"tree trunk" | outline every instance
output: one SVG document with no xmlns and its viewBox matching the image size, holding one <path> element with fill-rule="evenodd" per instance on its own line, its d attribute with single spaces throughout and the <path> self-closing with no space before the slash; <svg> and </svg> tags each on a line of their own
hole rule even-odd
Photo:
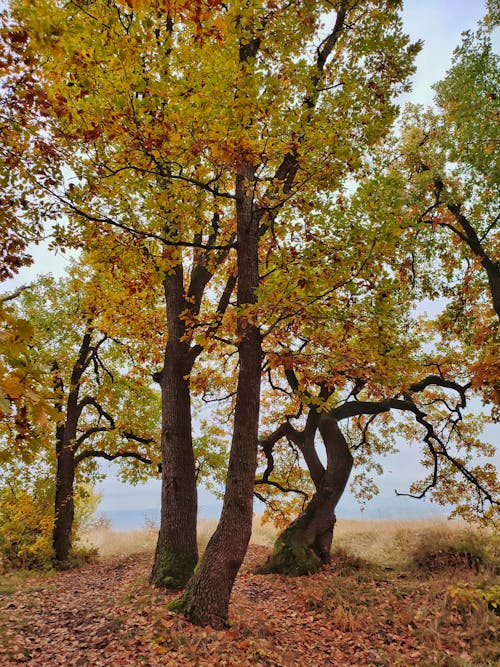
<svg viewBox="0 0 500 667">
<path fill-rule="evenodd" d="M 500 318 L 500 267 L 499 262 L 494 262 L 488 257 L 483 257 L 481 262 L 487 274 L 493 306 L 498 317 Z"/>
<path fill-rule="evenodd" d="M 56 432 L 56 478 L 55 501 L 55 513 L 53 533 L 53 545 L 56 564 L 60 565 L 69 559 L 72 548 L 72 536 L 74 517 L 74 491 L 75 469 L 76 469 L 74 443 L 77 431 L 78 413 L 77 403 L 78 399 L 78 391 L 76 390 L 70 393 L 66 406 L 65 423 L 58 426 Z"/>
<path fill-rule="evenodd" d="M 79 414 L 78 400 L 79 392 L 79 385 L 90 346 L 91 336 L 88 330 L 83 337 L 78 359 L 73 367 L 70 382 L 71 389 L 67 398 L 63 423 L 58 425 L 56 431 L 56 471 L 55 512 L 53 534 L 53 545 L 56 565 L 62 565 L 69 558 L 72 548 L 72 536 L 74 517 L 74 485 L 76 464 L 75 463 L 75 444 Z M 54 379 L 54 386 L 59 397 L 56 406 L 60 412 L 64 414 L 63 401 L 64 386 L 59 373 L 59 366 L 55 361 L 53 365 Z"/>
<path fill-rule="evenodd" d="M 346 441 L 337 424 L 336 420 L 324 413 L 319 420 L 319 427 L 327 452 L 327 467 L 315 494 L 301 515 L 285 529 L 275 542 L 272 555 L 267 562 L 255 571 L 260 574 L 279 573 L 294 576 L 306 575 L 315 572 L 324 564 L 329 563 L 335 520 L 335 509 L 343 493 L 352 469 L 353 459 Z"/>
<path fill-rule="evenodd" d="M 239 368 L 233 433 L 222 514 L 217 529 L 209 542 L 195 574 L 191 579 L 183 596 L 170 605 L 171 609 L 181 612 L 192 622 L 199 625 L 210 625 L 217 629 L 228 627 L 228 605 L 235 577 L 243 561 L 251 534 L 253 511 L 253 495 L 257 453 L 261 365 L 261 339 L 259 330 L 250 317 L 238 314 Z M 236 175 L 236 196 L 238 251 L 238 280 L 237 303 L 240 308 L 256 302 L 256 289 L 258 285 L 258 259 L 259 223 L 258 216 L 252 214 L 252 199 L 250 185 L 253 178 L 253 168 L 247 166 L 243 173 Z"/>
<path fill-rule="evenodd" d="M 53 546 L 57 565 L 64 563 L 70 557 L 72 546 L 72 533 L 74 517 L 74 485 L 75 469 L 74 452 L 70 445 L 66 445 L 63 439 L 58 443 L 57 452 L 56 487 L 55 494 L 55 517 L 53 533 Z"/>
<path fill-rule="evenodd" d="M 150 581 L 157 587 L 177 589 L 182 588 L 191 576 L 198 559 L 197 536 L 197 496 L 195 462 L 193 452 L 189 377 L 192 367 L 189 344 L 182 340 L 185 333 L 185 326 L 180 316 L 188 306 L 184 296 L 182 266 L 178 265 L 172 275 L 166 277 L 164 283 L 167 313 L 168 339 L 165 350 L 164 365 L 161 375 L 162 403 L 162 505 L 159 536 Z"/>
</svg>

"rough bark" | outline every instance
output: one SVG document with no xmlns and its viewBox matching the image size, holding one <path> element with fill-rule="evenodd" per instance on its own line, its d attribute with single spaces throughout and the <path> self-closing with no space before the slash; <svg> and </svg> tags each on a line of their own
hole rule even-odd
<svg viewBox="0 0 500 667">
<path fill-rule="evenodd" d="M 55 517 L 53 533 L 53 545 L 56 563 L 60 565 L 69 559 L 72 548 L 72 533 L 74 518 L 74 480 L 75 472 L 74 453 L 70 446 L 65 446 L 63 441 L 58 443 L 57 452 L 56 486 L 55 497 Z"/>
<path fill-rule="evenodd" d="M 155 586 L 176 589 L 183 587 L 191 576 L 198 559 L 197 536 L 197 496 L 195 462 L 193 450 L 189 377 L 192 367 L 189 342 L 181 340 L 185 334 L 185 326 L 180 315 L 188 308 L 184 293 L 182 265 L 178 265 L 172 275 L 165 277 L 164 286 L 166 302 L 168 337 L 160 380 L 162 395 L 162 508 L 159 533 L 153 566 L 150 579 Z"/>
<path fill-rule="evenodd" d="M 53 545 L 56 565 L 62 565 L 71 556 L 74 512 L 75 447 L 78 421 L 80 413 L 78 402 L 81 378 L 87 366 L 91 342 L 91 331 L 87 330 L 83 337 L 79 352 L 78 358 L 72 369 L 70 380 L 70 387 L 64 411 L 64 422 L 56 428 L 56 478 L 55 501 L 55 513 L 53 533 Z M 55 390 L 59 396 L 57 408 L 63 413 L 62 399 L 64 391 L 63 383 L 58 371 L 58 366 L 56 361 L 53 366 Z"/>
<path fill-rule="evenodd" d="M 306 575 L 317 571 L 321 566 L 329 561 L 335 521 L 335 509 L 343 493 L 351 472 L 353 461 L 348 445 L 335 419 L 327 415 L 322 415 L 319 421 L 319 429 L 327 450 L 327 466 L 318 485 L 315 481 L 317 490 L 310 502 L 298 518 L 287 527 L 283 533 L 279 535 L 275 542 L 272 555 L 266 563 L 257 569 L 257 574 L 278 573 L 294 576 Z"/>
<path fill-rule="evenodd" d="M 488 257 L 483 257 L 481 262 L 487 274 L 493 306 L 498 317 L 500 318 L 500 266 L 498 262 L 494 262 Z"/>
<path fill-rule="evenodd" d="M 228 606 L 234 580 L 244 558 L 250 537 L 253 512 L 253 492 L 257 452 L 261 365 L 261 339 L 259 329 L 250 319 L 240 314 L 238 320 L 239 369 L 233 433 L 222 514 L 217 529 L 208 544 L 202 559 L 183 596 L 174 602 L 170 608 L 183 613 L 192 622 L 199 625 L 210 625 L 215 628 L 223 628 L 228 626 Z M 237 231 L 238 243 L 238 276 L 237 303 L 240 308 L 256 302 L 255 291 L 258 285 L 258 257 L 259 219 L 252 211 L 252 198 L 248 187 L 253 178 L 253 169 L 249 166 L 237 175 L 236 184 Z"/>
</svg>

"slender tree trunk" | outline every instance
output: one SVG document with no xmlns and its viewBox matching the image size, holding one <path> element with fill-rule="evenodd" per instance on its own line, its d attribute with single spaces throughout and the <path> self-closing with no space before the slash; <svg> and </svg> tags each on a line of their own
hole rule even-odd
<svg viewBox="0 0 500 667">
<path fill-rule="evenodd" d="M 78 412 L 78 387 L 68 395 L 64 424 L 58 426 L 56 432 L 56 480 L 55 503 L 55 514 L 53 534 L 53 544 L 56 563 L 61 565 L 69 558 L 72 548 L 72 537 L 74 517 L 74 491 L 75 469 L 76 469 L 74 444 L 77 434 Z"/>
<path fill-rule="evenodd" d="M 56 564 L 62 565 L 71 554 L 74 516 L 74 485 L 76 464 L 75 459 L 75 444 L 77 436 L 78 421 L 80 416 L 79 395 L 81 378 L 88 365 L 91 346 L 92 327 L 89 320 L 88 327 L 83 336 L 77 360 L 73 366 L 69 384 L 69 391 L 64 409 L 63 405 L 64 387 L 57 361 L 53 362 L 54 384 L 55 391 L 58 398 L 55 406 L 65 417 L 56 429 L 56 477 L 55 512 L 53 535 L 53 545 Z"/>
<path fill-rule="evenodd" d="M 197 536 L 197 496 L 195 463 L 193 450 L 189 377 L 192 367 L 189 344 L 182 340 L 186 329 L 180 315 L 188 308 L 184 295 L 182 266 L 178 265 L 172 275 L 167 276 L 164 283 L 167 313 L 168 339 L 165 350 L 164 365 L 161 375 L 162 403 L 162 507 L 159 533 L 154 561 L 150 579 L 153 584 L 159 587 L 177 589 L 184 586 L 192 574 L 198 559 Z"/>
<path fill-rule="evenodd" d="M 55 494 L 55 517 L 53 533 L 53 542 L 56 564 L 62 564 L 70 557 L 72 546 L 72 535 L 74 516 L 74 486 L 75 468 L 74 453 L 70 444 L 66 444 L 64 438 L 58 441 L 57 450 L 56 487 Z"/>
<path fill-rule="evenodd" d="M 267 562 L 256 571 L 261 574 L 278 573 L 294 576 L 305 575 L 315 572 L 324 564 L 329 562 L 335 521 L 335 509 L 344 491 L 352 469 L 353 459 L 346 441 L 337 424 L 336 420 L 327 415 L 322 415 L 319 421 L 319 427 L 327 452 L 327 467 L 313 497 L 301 515 L 285 529 L 275 542 L 272 555 Z"/>
<path fill-rule="evenodd" d="M 238 319 L 239 359 L 239 368 L 233 433 L 222 514 L 217 529 L 209 542 L 195 574 L 190 580 L 183 596 L 172 604 L 171 608 L 185 614 L 195 624 L 223 628 L 228 626 L 228 605 L 235 577 L 243 561 L 251 534 L 253 511 L 253 495 L 257 453 L 261 364 L 261 339 L 259 330 L 250 317 L 240 314 Z M 238 246 L 238 279 L 237 302 L 240 308 L 256 302 L 256 289 L 258 285 L 258 258 L 259 224 L 258 217 L 252 213 L 252 198 L 249 186 L 253 178 L 253 168 L 248 166 L 243 173 L 238 174 L 236 181 L 236 199 Z"/>
</svg>

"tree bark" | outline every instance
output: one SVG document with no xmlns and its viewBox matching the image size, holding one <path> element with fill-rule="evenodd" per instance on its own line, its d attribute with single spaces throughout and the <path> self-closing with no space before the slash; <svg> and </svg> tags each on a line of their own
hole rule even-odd
<svg viewBox="0 0 500 667">
<path fill-rule="evenodd" d="M 239 369 L 233 433 L 222 514 L 217 529 L 209 542 L 195 574 L 191 579 L 183 596 L 171 604 L 170 608 L 185 614 L 190 621 L 199 625 L 209 625 L 220 629 L 228 626 L 228 605 L 235 577 L 243 561 L 251 534 L 253 511 L 253 494 L 257 452 L 262 349 L 260 331 L 250 316 L 241 313 L 246 306 L 256 303 L 256 290 L 259 278 L 258 273 L 259 218 L 252 210 L 251 184 L 253 179 L 253 167 L 248 165 L 236 178 L 236 199 L 238 254 L 238 285 L 237 289 Z"/>
<path fill-rule="evenodd" d="M 477 231 L 466 216 L 462 214 L 460 205 L 449 204 L 448 209 L 454 216 L 462 231 L 460 234 L 455 230 L 459 237 L 467 243 L 469 247 L 476 256 L 480 258 L 483 267 L 486 273 L 493 307 L 498 317 L 500 318 L 500 263 L 488 255 L 482 242 L 478 236 Z M 442 186 L 442 181 L 437 181 Z"/>
<path fill-rule="evenodd" d="M 481 262 L 487 274 L 493 306 L 498 317 L 500 318 L 500 267 L 499 262 L 494 262 L 488 257 L 482 257 Z"/>
<path fill-rule="evenodd" d="M 74 517 L 74 482 L 76 465 L 74 443 L 76 438 L 78 417 L 77 410 L 78 388 L 71 392 L 68 398 L 64 425 L 57 426 L 56 437 L 56 479 L 55 502 L 55 514 L 53 534 L 53 542 L 56 564 L 60 565 L 69 559 L 72 548 L 72 536 Z"/>
<path fill-rule="evenodd" d="M 69 559 L 72 547 L 72 533 L 74 517 L 74 480 L 75 472 L 74 453 L 70 446 L 65 446 L 65 440 L 61 439 L 57 444 L 57 458 L 55 504 L 55 517 L 53 533 L 53 545 L 56 563 L 60 565 Z"/>
<path fill-rule="evenodd" d="M 165 349 L 163 369 L 161 373 L 162 409 L 162 508 L 157 546 L 150 580 L 155 586 L 175 589 L 182 588 L 191 576 L 198 559 L 197 536 L 197 496 L 195 463 L 193 451 L 189 378 L 193 363 L 189 343 L 182 340 L 186 332 L 181 315 L 188 307 L 184 294 L 183 273 L 182 265 L 178 265 L 173 273 L 165 278 L 164 285 L 166 304 L 168 339 Z"/>
<path fill-rule="evenodd" d="M 275 541 L 273 553 L 267 562 L 255 571 L 262 574 L 279 573 L 294 576 L 306 575 L 315 572 L 324 564 L 329 563 L 335 520 L 335 509 L 344 491 L 352 469 L 353 459 L 346 441 L 335 419 L 323 413 L 319 421 L 319 428 L 327 453 L 327 466 L 318 485 L 315 481 L 316 492 L 304 511 L 285 530 Z"/>
<path fill-rule="evenodd" d="M 72 536 L 74 517 L 74 484 L 76 463 L 75 462 L 75 444 L 80 413 L 78 402 L 81 378 L 87 366 L 91 340 L 91 329 L 84 334 L 80 348 L 78 358 L 73 367 L 70 379 L 70 388 L 64 410 L 62 401 L 64 392 L 63 382 L 60 376 L 57 361 L 53 365 L 55 392 L 59 394 L 57 407 L 64 416 L 64 421 L 56 427 L 56 471 L 55 512 L 53 534 L 53 545 L 56 565 L 60 566 L 67 561 L 71 554 L 72 546 Z"/>
</svg>

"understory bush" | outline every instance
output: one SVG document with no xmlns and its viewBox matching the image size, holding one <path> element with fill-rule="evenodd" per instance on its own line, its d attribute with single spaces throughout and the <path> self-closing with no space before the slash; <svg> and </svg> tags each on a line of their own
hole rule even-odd
<svg viewBox="0 0 500 667">
<path fill-rule="evenodd" d="M 39 480 L 29 488 L 18 482 L 11 481 L 5 486 L 0 489 L 0 558 L 3 569 L 21 569 L 50 568 L 52 561 L 52 533 L 54 520 L 53 505 L 53 495 L 46 480 Z"/>
<path fill-rule="evenodd" d="M 486 569 L 494 569 L 498 554 L 498 543 L 494 536 L 486 535 L 470 530 L 450 532 L 440 531 L 430 531 L 426 534 L 419 535 L 416 541 L 412 556 L 412 562 L 419 569 L 429 572 L 436 572 L 452 568 L 480 571 Z"/>
<path fill-rule="evenodd" d="M 21 569 L 25 570 L 38 569 L 51 569 L 53 565 L 53 555 L 52 535 L 54 523 L 54 483 L 52 475 L 43 475 L 37 474 L 35 479 L 30 479 L 21 474 L 2 478 L 0 488 L 0 570 Z M 76 543 L 80 529 L 91 525 L 100 497 L 90 486 L 81 485 L 76 488 L 75 499 L 75 518 L 73 528 L 73 538 Z M 96 549 L 78 547 L 71 556 L 65 567 L 76 567 L 95 557 Z"/>
</svg>

